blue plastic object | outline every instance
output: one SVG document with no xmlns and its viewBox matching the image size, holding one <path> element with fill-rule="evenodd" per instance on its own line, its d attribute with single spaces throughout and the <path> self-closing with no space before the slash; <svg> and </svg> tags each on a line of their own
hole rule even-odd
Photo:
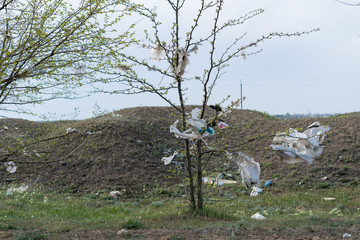
<svg viewBox="0 0 360 240">
<path fill-rule="evenodd" d="M 268 180 L 264 185 L 266 187 L 270 186 L 272 184 L 272 180 Z"/>
</svg>

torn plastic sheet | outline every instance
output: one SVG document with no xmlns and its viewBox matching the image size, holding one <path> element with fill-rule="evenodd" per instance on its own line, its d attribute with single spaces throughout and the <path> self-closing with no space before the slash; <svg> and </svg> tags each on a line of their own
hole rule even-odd
<svg viewBox="0 0 360 240">
<path fill-rule="evenodd" d="M 251 185 L 259 183 L 260 177 L 260 171 L 261 173 L 260 165 L 257 161 L 256 163 L 253 158 L 251 158 L 243 153 L 242 152 L 238 152 L 238 160 L 236 160 L 236 162 L 240 170 L 242 178 L 242 181 L 244 185 L 249 187 Z"/>
<path fill-rule="evenodd" d="M 224 122 L 219 122 L 217 125 L 219 129 L 224 129 L 229 126 Z"/>
<path fill-rule="evenodd" d="M 325 135 L 330 129 L 330 127 L 321 126 L 319 122 L 313 122 L 302 134 L 295 129 L 289 128 L 289 134 L 284 133 L 280 133 L 276 135 L 273 139 L 273 145 L 269 145 L 272 147 L 285 163 L 292 164 L 302 162 L 306 162 L 310 164 L 318 157 L 323 153 L 323 147 L 319 145 L 323 142 Z"/>
<path fill-rule="evenodd" d="M 182 132 L 176 127 L 180 120 L 176 120 L 170 127 L 170 132 L 175 134 L 175 136 L 179 138 L 190 139 L 201 139 L 205 137 L 210 135 L 214 135 L 214 130 L 206 125 L 206 121 L 203 119 L 199 119 L 199 117 L 201 110 L 198 108 L 194 108 L 191 113 L 191 117 L 190 117 L 186 119 L 186 123 L 191 127 L 183 132 Z"/>
<path fill-rule="evenodd" d="M 160 47 L 162 46 L 157 45 L 159 46 L 157 46 L 152 49 L 151 48 L 150 54 L 150 58 L 153 60 L 160 60 L 164 59 L 165 51 Z"/>
<path fill-rule="evenodd" d="M 252 192 L 251 191 L 250 196 L 254 197 L 255 196 L 259 196 L 257 195 L 263 191 L 263 189 L 258 187 L 253 187 Z"/>
<path fill-rule="evenodd" d="M 255 214 L 250 218 L 257 220 L 264 220 L 267 218 L 265 217 L 259 213 L 257 213 Z"/>
<path fill-rule="evenodd" d="M 119 191 L 111 191 L 109 194 L 114 198 L 121 197 L 121 192 Z"/>
<path fill-rule="evenodd" d="M 17 167 L 13 161 L 9 161 L 11 162 L 5 162 L 4 164 L 6 168 L 6 172 L 7 171 L 11 173 L 15 173 L 17 169 Z"/>
<path fill-rule="evenodd" d="M 172 155 L 168 157 L 164 157 L 160 160 L 163 161 L 165 165 L 166 165 L 170 164 L 173 159 L 178 153 L 176 150 L 173 154 L 174 155 Z"/>
<path fill-rule="evenodd" d="M 221 178 L 222 177 L 225 175 L 221 174 L 219 175 L 214 179 L 209 177 L 203 177 L 202 179 L 204 183 L 220 186 L 224 185 L 225 184 L 234 184 L 238 182 L 234 180 L 230 180 Z"/>
<path fill-rule="evenodd" d="M 273 181 L 272 180 L 268 180 L 264 185 L 264 187 L 270 187 L 268 186 L 272 185 Z"/>
<path fill-rule="evenodd" d="M 178 65 L 174 72 L 177 74 L 182 75 L 184 74 L 186 66 L 187 66 L 189 62 L 189 58 L 188 57 L 189 55 L 183 48 L 178 51 L 178 59 L 179 57 Z"/>
<path fill-rule="evenodd" d="M 21 193 L 27 191 L 27 189 L 30 187 L 26 186 L 20 186 L 22 187 L 14 188 L 10 188 L 6 191 L 9 193 L 17 192 Z"/>
</svg>

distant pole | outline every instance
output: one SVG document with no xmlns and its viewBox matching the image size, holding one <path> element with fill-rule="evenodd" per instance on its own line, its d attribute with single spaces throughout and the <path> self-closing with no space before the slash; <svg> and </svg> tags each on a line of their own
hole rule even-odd
<svg viewBox="0 0 360 240">
<path fill-rule="evenodd" d="M 243 101 L 242 86 L 242 79 L 240 79 L 240 90 L 241 104 L 241 111 L 243 108 Z"/>
</svg>

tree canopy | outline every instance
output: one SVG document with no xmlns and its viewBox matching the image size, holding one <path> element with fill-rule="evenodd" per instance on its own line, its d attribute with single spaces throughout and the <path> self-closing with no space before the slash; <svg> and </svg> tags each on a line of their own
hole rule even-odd
<svg viewBox="0 0 360 240">
<path fill-rule="evenodd" d="M 110 60 L 109 56 L 124 49 L 129 42 L 133 41 L 131 28 L 134 26 L 122 24 L 121 34 L 117 33 L 117 29 L 121 20 L 130 14 L 132 6 L 127 1 L 117 0 L 81 0 L 77 5 L 72 5 L 71 1 L 61 0 L 3 0 L 0 4 L 0 110 L 15 111 L 19 105 L 41 102 L 57 98 L 74 98 L 80 96 L 75 94 L 76 88 L 101 80 L 101 73 L 117 64 Z"/>
</svg>

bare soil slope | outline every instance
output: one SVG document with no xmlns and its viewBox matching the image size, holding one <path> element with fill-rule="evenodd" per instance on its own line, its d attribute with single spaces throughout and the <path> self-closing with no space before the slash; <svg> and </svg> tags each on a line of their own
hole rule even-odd
<svg viewBox="0 0 360 240">
<path fill-rule="evenodd" d="M 169 126 L 180 116 L 170 108 L 164 107 L 141 107 L 121 110 L 105 116 L 79 121 L 34 122 L 18 119 L 0 119 L 0 150 L 0 157 L 2 162 L 15 161 L 18 167 L 16 173 L 10 174 L 1 168 L 2 183 L 26 184 L 32 186 L 40 186 L 50 190 L 74 192 L 121 190 L 127 195 L 139 194 L 160 186 L 172 186 L 176 183 L 181 183 L 181 157 L 176 158 L 176 163 L 165 166 L 161 161 L 162 157 L 175 150 L 180 150 L 184 143 L 169 132 Z M 233 112 L 223 119 L 230 127 L 224 130 L 215 129 L 216 135 L 207 138 L 209 146 L 226 147 L 244 144 L 239 148 L 230 149 L 243 151 L 261 164 L 261 181 L 273 179 L 277 186 L 300 186 L 326 188 L 331 186 L 359 184 L 360 156 L 360 113 L 353 113 L 323 118 L 312 118 L 292 120 L 280 120 L 258 112 L 246 110 L 233 110 Z M 290 165 L 281 162 L 277 156 L 269 147 L 274 133 L 292 128 L 305 128 L 316 120 L 332 129 L 324 141 L 325 148 L 322 156 L 311 165 L 305 163 Z M 208 164 L 209 170 L 206 174 L 230 173 L 240 179 L 236 164 L 221 154 L 213 156 Z M 195 106 L 189 106 L 189 111 Z"/>
</svg>

